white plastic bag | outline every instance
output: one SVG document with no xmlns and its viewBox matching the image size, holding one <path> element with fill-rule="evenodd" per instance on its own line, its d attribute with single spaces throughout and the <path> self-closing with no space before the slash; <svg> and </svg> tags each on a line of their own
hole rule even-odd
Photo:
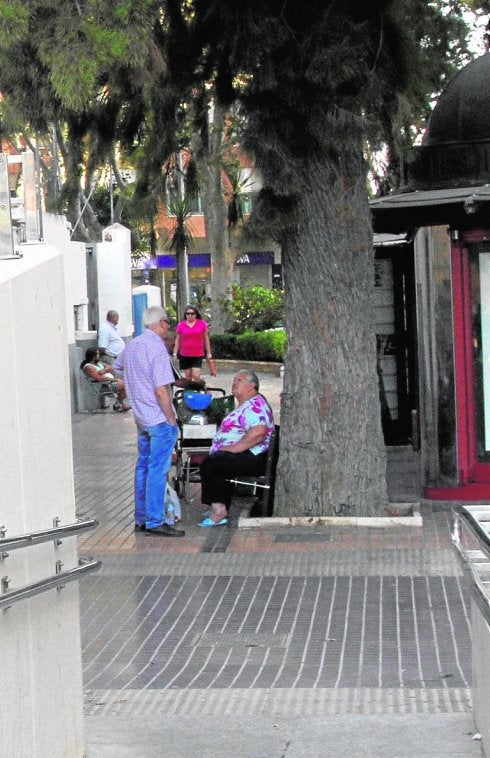
<svg viewBox="0 0 490 758">
<path fill-rule="evenodd" d="M 181 506 L 179 498 L 174 488 L 167 481 L 164 502 L 165 509 L 166 511 L 166 506 L 169 501 L 173 503 L 175 512 L 175 519 L 181 521 Z"/>
</svg>

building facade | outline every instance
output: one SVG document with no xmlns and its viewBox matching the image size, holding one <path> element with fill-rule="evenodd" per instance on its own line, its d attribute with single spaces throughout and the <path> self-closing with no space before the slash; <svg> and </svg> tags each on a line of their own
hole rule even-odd
<svg viewBox="0 0 490 758">
<path fill-rule="evenodd" d="M 282 267 L 279 247 L 269 242 L 264 246 L 244 245 L 239 240 L 239 225 L 228 230 L 228 245 L 232 266 L 232 280 L 244 288 L 256 285 L 271 288 L 275 287 L 282 288 Z M 133 260 L 133 282 L 139 285 L 148 283 L 162 287 L 167 303 L 169 298 L 175 301 L 176 282 L 177 278 L 175 253 L 169 249 L 169 241 L 175 228 L 175 218 L 172 214 L 172 183 L 169 179 L 168 202 L 160 207 L 155 225 L 158 232 L 158 250 L 156 255 Z M 187 251 L 188 261 L 189 282 L 191 297 L 211 297 L 211 286 L 213 257 L 207 240 L 202 198 L 198 195 L 189 202 L 190 212 L 187 221 L 188 231 L 193 243 Z M 237 164 L 235 181 L 239 184 L 241 212 L 245 221 L 249 217 L 256 197 L 261 188 L 260 176 L 248 158 L 237 148 L 234 152 Z M 230 203 L 233 189 L 227 172 L 222 171 L 222 184 L 226 203 Z M 190 156 L 184 149 L 179 157 L 179 173 L 185 175 Z M 183 193 L 179 181 L 175 181 L 174 194 Z"/>
<path fill-rule="evenodd" d="M 490 75 L 490 55 L 486 54 L 467 65 L 450 81 L 435 107 L 422 144 L 405 157 L 402 184 L 396 192 L 372 202 L 373 226 L 378 234 L 403 234 L 413 250 L 413 274 L 416 297 L 415 341 L 417 346 L 415 411 L 420 435 L 421 463 L 425 495 L 431 499 L 452 500 L 481 500 L 490 497 L 490 98 L 486 84 Z"/>
</svg>

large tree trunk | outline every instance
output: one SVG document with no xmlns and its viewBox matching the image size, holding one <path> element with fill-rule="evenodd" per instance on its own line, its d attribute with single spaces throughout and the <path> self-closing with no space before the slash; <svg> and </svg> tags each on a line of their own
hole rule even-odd
<svg viewBox="0 0 490 758">
<path fill-rule="evenodd" d="M 286 320 L 288 340 L 281 411 L 281 438 L 274 511 L 278 515 L 375 515 L 383 512 L 387 503 L 386 478 L 386 452 L 382 435 L 372 305 L 374 259 L 371 224 L 361 151 L 343 158 L 343 165 L 332 169 L 332 157 L 317 155 L 304 163 L 303 183 L 305 188 L 284 237 L 282 249 L 286 292 Z"/>
<path fill-rule="evenodd" d="M 210 250 L 212 267 L 212 287 L 211 316 L 212 332 L 221 334 L 226 328 L 226 316 L 221 307 L 221 300 L 227 297 L 231 283 L 233 268 L 233 255 L 227 247 L 226 232 L 227 207 L 223 197 L 222 178 L 222 168 L 223 136 L 226 112 L 225 108 L 216 104 L 213 111 L 213 119 L 209 126 L 209 135 L 208 144 L 206 148 L 200 143 L 197 154 L 200 168 L 204 178 L 203 207 L 207 242 Z"/>
</svg>

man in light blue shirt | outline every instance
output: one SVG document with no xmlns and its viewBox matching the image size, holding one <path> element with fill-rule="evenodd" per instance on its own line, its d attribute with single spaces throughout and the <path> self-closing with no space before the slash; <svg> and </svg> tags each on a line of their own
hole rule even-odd
<svg viewBox="0 0 490 758">
<path fill-rule="evenodd" d="M 124 377 L 126 392 L 132 408 L 138 432 L 138 456 L 135 472 L 135 530 L 168 537 L 182 537 L 185 532 L 165 523 L 164 502 L 167 477 L 177 436 L 176 418 L 172 398 L 172 385 L 174 377 L 168 352 L 164 341 L 168 333 L 169 323 L 166 311 L 157 305 L 144 310 L 142 321 L 145 331 L 129 343 L 115 361 L 114 369 Z"/>
<path fill-rule="evenodd" d="M 121 353 L 125 346 L 124 340 L 120 336 L 117 330 L 117 326 L 119 321 L 119 313 L 115 310 L 109 310 L 107 314 L 105 322 L 101 324 L 98 335 L 98 346 L 101 353 L 108 363 L 112 364 L 117 356 Z"/>
</svg>

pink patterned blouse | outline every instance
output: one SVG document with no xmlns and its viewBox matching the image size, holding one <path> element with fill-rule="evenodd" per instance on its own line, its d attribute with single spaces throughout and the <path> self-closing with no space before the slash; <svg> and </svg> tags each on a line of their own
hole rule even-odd
<svg viewBox="0 0 490 758">
<path fill-rule="evenodd" d="M 252 426 L 267 425 L 267 433 L 264 440 L 250 449 L 251 454 L 256 455 L 268 449 L 271 435 L 274 430 L 274 422 L 272 410 L 263 395 L 257 394 L 243 403 L 225 417 L 220 426 L 212 444 L 210 454 L 219 452 L 223 446 L 239 441 Z"/>
</svg>

